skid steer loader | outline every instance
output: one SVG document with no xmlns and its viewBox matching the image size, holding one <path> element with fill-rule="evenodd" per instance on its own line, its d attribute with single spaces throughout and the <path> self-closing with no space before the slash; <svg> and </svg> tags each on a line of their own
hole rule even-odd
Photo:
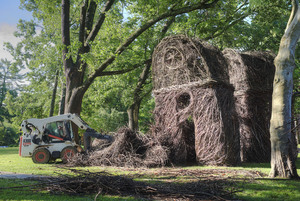
<svg viewBox="0 0 300 201">
<path fill-rule="evenodd" d="M 90 147 L 91 137 L 112 141 L 112 137 L 108 135 L 103 135 L 97 132 L 81 119 L 78 115 L 74 114 L 65 114 L 61 115 L 47 118 L 43 119 L 35 119 L 35 118 L 24 120 L 21 125 L 21 129 L 23 133 L 20 138 L 19 151 L 19 155 L 23 157 L 32 157 L 33 163 L 47 163 L 52 160 L 53 161 L 59 158 L 61 158 L 63 162 L 67 162 L 68 159 L 73 156 L 78 152 L 84 152 L 81 146 L 75 143 L 73 134 L 72 129 L 72 122 L 81 129 L 85 130 L 85 133 L 83 134 L 84 140 L 84 145 L 85 151 L 89 151 Z"/>
</svg>

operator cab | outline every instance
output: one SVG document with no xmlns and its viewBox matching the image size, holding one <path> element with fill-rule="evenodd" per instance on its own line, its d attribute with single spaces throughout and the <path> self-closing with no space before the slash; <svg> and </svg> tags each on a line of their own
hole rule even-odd
<svg viewBox="0 0 300 201">
<path fill-rule="evenodd" d="M 72 141 L 73 137 L 72 127 L 71 125 L 71 121 L 67 120 L 63 121 L 58 121 L 47 123 L 45 126 L 43 141 L 49 143 L 49 142 L 54 143 L 61 143 L 65 141 Z"/>
</svg>

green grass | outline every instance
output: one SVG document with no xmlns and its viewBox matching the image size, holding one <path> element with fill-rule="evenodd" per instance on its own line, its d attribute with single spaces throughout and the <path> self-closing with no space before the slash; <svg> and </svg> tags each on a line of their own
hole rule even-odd
<svg viewBox="0 0 300 201">
<path fill-rule="evenodd" d="M 257 179 L 252 183 L 246 183 L 243 187 L 243 191 L 237 194 L 240 199 L 250 201 L 258 200 L 271 201 L 293 201 L 300 200 L 300 180 L 291 180 L 279 178 L 272 178 L 264 177 L 266 178 Z M 247 170 L 257 170 L 262 172 L 269 175 L 270 169 L 270 163 L 263 163 L 259 164 L 253 163 L 251 164 L 243 164 L 243 168 Z M 298 175 L 300 175 L 300 154 L 298 154 L 298 159 L 296 162 L 296 164 Z"/>
<path fill-rule="evenodd" d="M 0 164 L 0 171 L 29 174 L 44 175 L 52 175 L 56 171 L 62 171 L 53 165 L 41 164 L 35 164 L 33 163 L 31 158 L 20 157 L 18 154 L 18 148 L 16 147 L 10 147 L 6 148 L 0 148 L 0 159 L 1 157 Z"/>
<path fill-rule="evenodd" d="M 265 179 L 258 179 L 253 183 L 248 183 L 244 185 L 244 189 L 243 192 L 238 193 L 237 195 L 240 199 L 250 201 L 258 200 L 271 201 L 293 201 L 300 200 L 300 181 L 296 181 L 283 179 L 271 179 L 267 178 Z"/>
<path fill-rule="evenodd" d="M 55 163 L 45 164 L 35 164 L 30 157 L 20 157 L 18 154 L 18 148 L 16 147 L 9 147 L 7 148 L 0 148 L 0 171 L 4 172 L 8 172 L 26 174 L 41 175 L 52 176 L 56 174 L 56 173 L 63 174 L 72 174 L 72 172 L 65 168 L 59 166 L 63 165 L 62 164 L 60 159 L 58 159 Z M 91 172 L 92 171 L 104 170 L 108 169 L 113 172 L 113 168 L 97 167 L 90 167 L 88 168 Z M 79 169 L 87 169 L 87 168 L 76 168 Z"/>
<path fill-rule="evenodd" d="M 257 178 L 251 182 L 237 182 L 237 187 L 242 188 L 241 192 L 235 193 L 238 199 L 249 201 L 256 200 L 264 200 L 275 201 L 284 200 L 289 201 L 296 200 L 300 200 L 300 181 L 281 179 L 272 179 L 267 177 Z M 191 170 L 214 169 L 248 170 L 261 172 L 268 175 L 270 170 L 270 163 L 245 163 L 238 167 L 219 167 L 197 166 L 169 168 L 137 169 L 105 167 L 95 167 L 75 168 L 93 171 L 107 171 L 113 174 L 130 176 L 138 180 L 150 183 L 168 180 L 168 182 L 189 182 L 192 178 L 187 176 L 171 177 L 165 176 L 158 174 L 162 170 L 166 172 L 176 170 Z M 31 158 L 23 158 L 18 155 L 18 147 L 11 147 L 9 148 L 0 148 L 0 171 L 5 172 L 9 172 L 40 175 L 56 175 L 56 173 L 65 174 L 72 174 L 72 172 L 66 168 L 62 168 L 60 163 L 46 164 L 36 164 L 32 162 Z M 50 200 L 94 200 L 95 195 L 81 196 L 52 195 L 47 192 L 32 192 L 27 188 L 20 190 L 10 189 L 0 190 L 0 200 Z M 0 179 L 0 187 L 5 187 L 21 185 L 30 185 L 34 184 L 34 181 L 21 180 L 15 179 Z M 99 196 L 97 200 L 135 200 L 134 198 L 105 196 L 101 197 Z M 300 175 L 300 160 L 297 161 L 298 172 Z"/>
</svg>

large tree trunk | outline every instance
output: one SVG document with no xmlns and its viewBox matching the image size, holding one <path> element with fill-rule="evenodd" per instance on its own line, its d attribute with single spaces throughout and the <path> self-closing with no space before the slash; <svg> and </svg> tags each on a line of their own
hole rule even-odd
<svg viewBox="0 0 300 201">
<path fill-rule="evenodd" d="M 82 88 L 84 70 L 79 71 L 80 62 L 74 62 L 71 56 L 68 56 L 69 52 L 68 48 L 71 44 L 70 39 L 70 0 L 62 0 L 61 20 L 62 42 L 64 45 L 62 52 L 63 60 L 64 72 L 66 79 L 66 95 L 64 113 L 74 113 L 80 115 L 83 95 L 85 91 Z M 79 144 L 79 140 L 78 129 L 75 125 L 72 126 L 75 140 L 76 143 Z"/>
<path fill-rule="evenodd" d="M 76 79 L 78 76 L 71 77 L 71 80 L 69 76 L 68 78 L 66 75 L 66 90 L 65 109 L 64 113 L 71 113 L 75 114 L 80 115 L 82 107 L 82 102 L 85 91 L 80 87 L 81 85 L 82 84 L 80 79 Z M 74 134 L 74 138 L 76 143 L 79 144 L 80 139 L 79 138 L 78 131 L 78 127 L 73 125 L 72 128 Z M 76 78 L 74 79 L 72 79 L 72 78 Z"/>
<path fill-rule="evenodd" d="M 300 35 L 300 12 L 298 8 L 298 0 L 293 0 L 293 8 L 290 19 L 284 34 L 281 40 L 278 54 L 274 61 L 276 68 L 273 87 L 272 108 L 272 113 L 270 125 L 271 145 L 271 168 L 270 177 L 277 177 L 294 178 L 298 177 L 293 154 L 293 149 L 294 143 L 293 143 L 291 127 L 292 119 L 291 107 L 293 84 L 293 72 L 295 67 L 294 54 L 296 45 Z"/>
<path fill-rule="evenodd" d="M 69 83 L 67 83 L 66 92 L 65 109 L 65 113 L 74 113 L 80 115 L 81 111 L 82 100 L 84 95 L 84 91 L 82 90 L 78 87 L 76 87 L 75 83 L 71 82 Z M 75 88 L 74 86 L 75 84 Z"/>
</svg>

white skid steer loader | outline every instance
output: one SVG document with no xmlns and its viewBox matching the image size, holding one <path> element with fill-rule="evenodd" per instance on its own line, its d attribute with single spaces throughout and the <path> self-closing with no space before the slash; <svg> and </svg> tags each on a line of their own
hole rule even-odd
<svg viewBox="0 0 300 201">
<path fill-rule="evenodd" d="M 84 140 L 85 151 L 89 151 L 90 147 L 91 137 L 112 141 L 112 137 L 108 135 L 103 135 L 97 132 L 81 119 L 78 115 L 74 114 L 66 114 L 42 119 L 35 119 L 35 118 L 24 120 L 21 125 L 21 129 L 23 133 L 20 138 L 19 151 L 19 155 L 23 157 L 32 157 L 33 163 L 47 163 L 51 160 L 55 160 L 61 158 L 63 162 L 67 162 L 68 159 L 73 156 L 78 152 L 84 152 L 80 145 L 76 144 L 74 140 L 74 136 L 72 130 L 72 122 L 76 125 L 81 129 L 85 130 L 85 133 L 83 134 Z"/>
</svg>

